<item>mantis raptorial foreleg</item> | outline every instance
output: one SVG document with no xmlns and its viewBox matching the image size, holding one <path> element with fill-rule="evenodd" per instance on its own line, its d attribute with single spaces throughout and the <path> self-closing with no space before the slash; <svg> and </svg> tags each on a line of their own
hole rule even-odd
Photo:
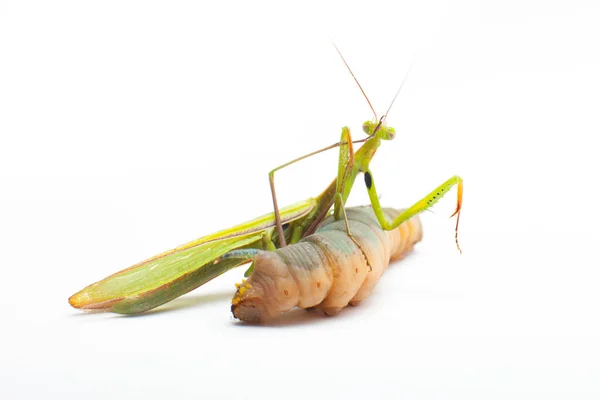
<svg viewBox="0 0 600 400">
<path fill-rule="evenodd" d="M 344 165 L 351 169 L 352 165 L 353 150 L 352 149 L 352 143 L 362 143 L 369 139 L 369 138 L 362 139 L 351 142 L 349 131 L 349 128 L 345 127 L 342 130 L 342 140 L 324 148 L 312 152 L 297 158 L 275 168 L 269 172 L 269 181 L 272 197 L 274 209 L 274 213 L 276 222 L 276 229 L 279 239 L 280 247 L 285 247 L 287 243 L 283 232 L 283 228 L 276 195 L 274 177 L 275 172 L 304 159 L 337 147 L 341 147 L 347 150 L 341 150 L 340 153 L 346 152 L 350 149 L 351 155 Z M 338 187 L 340 184 L 340 177 L 338 173 Z M 349 141 L 343 141 L 346 136 Z M 347 181 L 345 176 L 342 182 Z M 340 163 L 340 172 L 342 167 Z M 336 192 L 340 192 L 337 189 Z"/>
<path fill-rule="evenodd" d="M 341 216 L 343 219 L 345 223 L 346 231 L 348 235 L 355 243 L 359 248 L 360 246 L 356 241 L 353 236 L 350 230 L 350 228 L 343 201 L 341 193 L 336 193 L 335 196 L 335 207 L 340 209 L 341 211 Z"/>
<path fill-rule="evenodd" d="M 336 201 L 334 207 L 334 213 L 335 219 L 339 220 L 342 216 L 343 207 L 345 207 L 343 195 L 344 188 L 348 182 L 351 186 L 354 182 L 349 182 L 351 179 L 354 162 L 354 153 L 350 131 L 348 127 L 343 127 L 340 142 L 340 148 L 338 166 L 338 174 L 336 184 Z M 350 234 L 349 229 L 348 232 Z"/>
<path fill-rule="evenodd" d="M 366 185 L 373 210 L 381 226 L 385 230 L 390 230 L 394 229 L 404 222 L 423 211 L 427 210 L 443 197 L 455 185 L 457 185 L 457 204 L 456 209 L 450 217 L 457 216 L 455 232 L 455 239 L 458 250 L 462 253 L 458 241 L 458 228 L 460 213 L 462 205 L 463 181 L 459 176 L 455 175 L 443 183 L 431 192 L 399 215 L 391 222 L 386 219 L 379 201 L 372 174 L 369 169 L 364 173 Z"/>
</svg>

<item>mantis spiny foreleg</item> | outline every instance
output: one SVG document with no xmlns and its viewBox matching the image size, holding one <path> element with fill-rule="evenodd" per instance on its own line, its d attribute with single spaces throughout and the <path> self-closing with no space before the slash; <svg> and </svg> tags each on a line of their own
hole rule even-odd
<svg viewBox="0 0 600 400">
<path fill-rule="evenodd" d="M 336 220 L 339 220 L 342 216 L 343 207 L 345 206 L 342 194 L 345 186 L 349 181 L 352 172 L 354 161 L 354 153 L 350 131 L 348 127 L 343 127 L 340 142 L 341 143 L 340 148 L 338 166 L 338 174 L 336 184 L 336 200 L 334 208 L 334 215 Z M 348 233 L 350 234 L 349 228 Z"/>
<path fill-rule="evenodd" d="M 337 147 L 341 147 L 340 154 L 340 161 L 338 175 L 338 181 L 336 187 L 336 192 L 339 192 L 337 187 L 343 188 L 345 183 L 347 182 L 347 176 L 351 174 L 353 156 L 352 143 L 359 143 L 365 142 L 368 138 L 358 140 L 351 142 L 350 132 L 348 127 L 344 127 L 342 130 L 342 140 L 324 148 L 312 152 L 290 161 L 275 168 L 269 172 L 269 181 L 273 202 L 276 225 L 276 229 L 279 239 L 279 243 L 280 247 L 284 247 L 287 245 L 283 230 L 279 208 L 276 195 L 274 179 L 275 172 L 304 159 Z M 343 172 L 342 165 L 344 166 L 345 172 L 341 181 L 340 180 L 340 174 Z M 342 154 L 348 154 L 348 158 L 342 159 Z M 345 142 L 344 137 L 349 140 Z"/>
</svg>

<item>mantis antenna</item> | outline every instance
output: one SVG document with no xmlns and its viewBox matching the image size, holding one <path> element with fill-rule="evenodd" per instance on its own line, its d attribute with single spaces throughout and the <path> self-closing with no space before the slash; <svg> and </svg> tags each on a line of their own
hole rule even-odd
<svg viewBox="0 0 600 400">
<path fill-rule="evenodd" d="M 379 118 L 378 117 L 371 103 L 359 82 L 352 71 L 348 64 L 341 53 L 341 52 L 334 42 L 332 42 L 333 45 L 344 63 L 358 86 L 369 105 L 374 115 L 375 119 Z"/>
<path fill-rule="evenodd" d="M 393 105 L 395 101 L 402 89 L 407 80 L 409 75 L 412 68 L 412 62 L 402 81 L 400 86 L 395 95 L 386 112 L 382 117 L 383 118 L 387 117 L 387 116 Z"/>
<path fill-rule="evenodd" d="M 385 114 L 383 114 L 381 118 L 380 117 L 379 122 L 375 129 L 373 135 L 378 130 L 389 113 L 395 101 L 402 89 L 404 85 L 408 78 L 410 72 L 412 68 L 412 62 L 411 64 L 401 83 L 401 84 L 396 93 Z"/>
</svg>

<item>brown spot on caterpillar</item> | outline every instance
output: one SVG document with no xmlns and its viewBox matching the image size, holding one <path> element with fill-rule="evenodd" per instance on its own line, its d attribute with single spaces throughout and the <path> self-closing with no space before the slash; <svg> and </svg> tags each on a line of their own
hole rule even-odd
<svg viewBox="0 0 600 400">
<path fill-rule="evenodd" d="M 289 296 L 289 292 L 287 289 L 285 290 L 284 291 L 285 296 Z"/>
<path fill-rule="evenodd" d="M 355 272 L 358 273 L 359 271 L 359 269 L 357 268 L 355 268 Z"/>
<path fill-rule="evenodd" d="M 320 288 L 321 287 L 321 283 L 319 282 L 316 283 L 317 288 Z"/>
</svg>

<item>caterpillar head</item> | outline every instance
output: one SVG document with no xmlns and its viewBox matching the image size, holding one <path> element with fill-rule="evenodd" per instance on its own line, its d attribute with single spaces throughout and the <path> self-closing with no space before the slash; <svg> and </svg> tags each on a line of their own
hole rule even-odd
<svg viewBox="0 0 600 400">
<path fill-rule="evenodd" d="M 237 286 L 237 290 L 232 300 L 231 310 L 235 318 L 248 322 L 254 323 L 263 322 L 277 316 L 283 312 L 288 311 L 297 305 L 299 300 L 299 289 L 293 277 L 289 272 L 288 267 L 276 252 L 266 252 L 261 251 L 254 260 L 254 270 L 250 278 Z"/>
</svg>

